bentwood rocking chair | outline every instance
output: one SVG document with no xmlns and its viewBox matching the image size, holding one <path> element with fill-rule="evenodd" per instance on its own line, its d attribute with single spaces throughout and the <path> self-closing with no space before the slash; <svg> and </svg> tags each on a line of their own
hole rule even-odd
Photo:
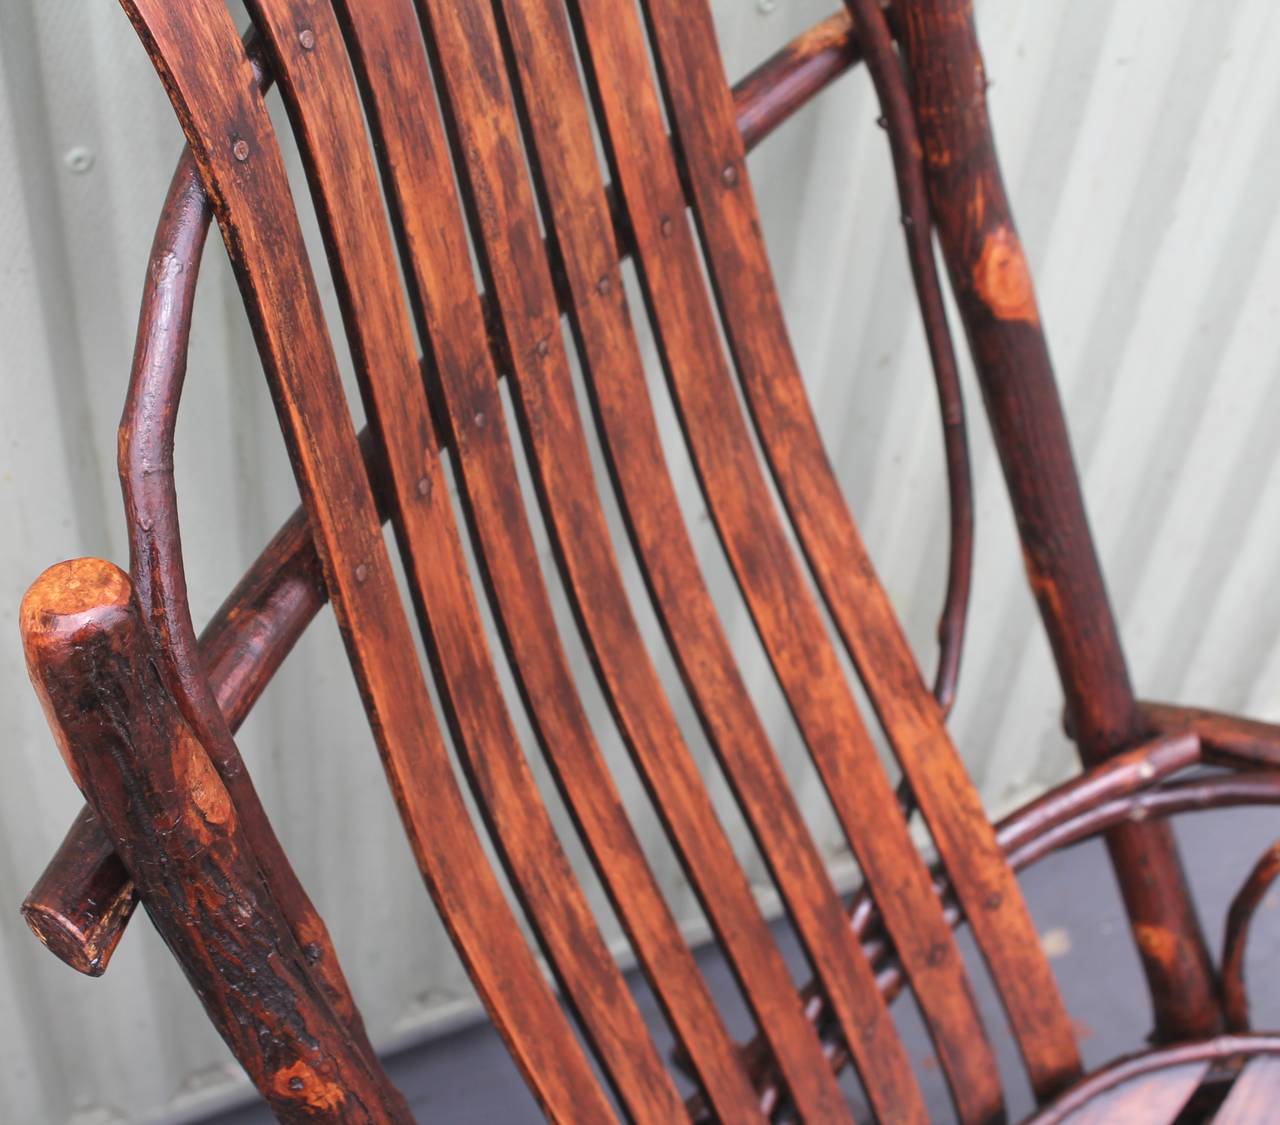
<svg viewBox="0 0 1280 1125">
<path fill-rule="evenodd" d="M 1230 911 L 1224 963 L 1211 964 L 1166 817 L 1181 811 L 1280 796 L 1280 728 L 1135 700 L 1095 557 L 1034 296 L 996 163 L 969 0 L 858 0 L 790 45 L 734 90 L 726 84 L 705 0 L 248 0 L 254 28 L 243 41 L 221 0 L 124 0 L 189 139 L 156 238 L 119 450 L 132 556 L 129 575 L 98 559 L 58 564 L 34 583 L 21 612 L 30 671 L 65 759 L 88 804 L 23 909 L 42 941 L 81 972 L 101 973 L 140 900 L 236 1055 L 282 1121 L 407 1122 L 410 1114 L 372 1049 L 324 928 L 281 851 L 231 736 L 324 600 L 332 601 L 391 786 L 425 882 L 495 1024 L 543 1110 L 556 1121 L 851 1120 L 835 1075 L 850 1065 L 877 1120 L 920 1122 L 928 1112 L 888 1006 L 902 988 L 913 993 L 962 1122 L 1000 1122 L 1006 1101 L 953 930 L 967 924 L 994 980 L 1044 1121 L 1261 1120 L 1280 1094 L 1280 1039 L 1250 1032 L 1241 964 L 1250 915 L 1280 864 L 1265 856 Z M 822 447 L 780 314 L 744 161 L 745 151 L 845 69 L 863 61 L 875 82 L 900 192 L 904 230 L 943 412 L 952 515 L 950 569 L 936 684 L 927 688 L 865 552 Z M 932 241 L 940 244 L 977 369 L 1085 773 L 996 826 L 989 823 L 943 725 L 957 681 L 969 579 L 972 516 L 964 420 Z M 196 641 L 185 594 L 171 458 L 198 263 L 215 215 L 245 298 L 304 502 Z M 1013 871 L 1097 833 L 1105 834 L 1154 1003 L 1156 1044 L 1085 1077 L 1075 1036 Z M 767 739 L 704 584 L 666 467 L 620 267 L 632 258 L 687 445 L 718 534 L 768 657 L 867 885 L 850 903 L 838 896 Z M 757 1027 L 751 1043 L 733 1042 L 646 862 L 570 676 L 528 521 L 540 512 L 603 693 Z M 596 488 L 612 484 L 669 649 L 810 965 L 813 983 L 797 991 L 684 741 L 634 617 Z M 663 1058 L 605 945 L 535 785 L 495 672 L 495 642 L 505 649 L 538 743 L 679 1047 Z M 273 81 L 283 92 L 320 222 L 371 429 L 356 435 L 264 96 Z M 896 792 L 874 746 L 822 614 L 824 603 L 903 772 Z M 557 999 L 481 845 L 487 832 L 560 992 Z M 402 606 L 380 526 L 393 523 L 415 613 Z M 445 723 L 484 823 L 470 819 L 441 726 Z M 444 716 L 437 716 L 410 629 L 420 624 Z M 585 420 L 575 400 L 568 348 L 577 350 L 592 409 Z M 518 501 L 517 451 L 528 457 L 538 512 Z M 440 450 L 456 466 L 465 518 L 455 520 Z M 596 428 L 610 475 L 596 483 L 586 424 Z M 917 810 L 938 859 L 923 858 L 908 827 Z M 508 433 L 498 379 L 507 377 L 520 433 Z M 470 535 L 485 582 L 472 588 L 462 535 Z M 501 642 L 482 628 L 481 598 L 491 603 Z"/>
</svg>

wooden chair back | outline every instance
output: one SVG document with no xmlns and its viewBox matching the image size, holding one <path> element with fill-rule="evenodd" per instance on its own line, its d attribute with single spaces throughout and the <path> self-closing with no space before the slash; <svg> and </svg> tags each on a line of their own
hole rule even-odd
<svg viewBox="0 0 1280 1125">
<path fill-rule="evenodd" d="M 958 669 L 971 523 L 958 381 L 934 262 L 926 164 L 947 165 L 937 119 L 919 112 L 935 78 L 921 62 L 949 17 L 981 70 L 964 4 L 903 2 L 890 21 L 875 0 L 847 3 L 889 125 L 909 251 L 943 406 L 953 504 L 951 583 L 936 693 L 926 685 L 841 494 L 797 368 L 763 243 L 738 120 L 705 0 L 378 0 L 248 0 L 258 41 L 246 47 L 221 0 L 123 0 L 176 108 L 241 286 L 305 506 L 306 522 L 393 792 L 424 879 L 488 1010 L 542 1107 L 553 1119 L 675 1121 L 690 1108 L 608 949 L 534 780 L 498 670 L 503 661 L 585 849 L 698 1089 L 692 1107 L 733 1122 L 760 1119 L 765 1074 L 806 1121 L 848 1121 L 846 1098 L 689 748 L 639 623 L 619 553 L 633 551 L 674 664 L 786 912 L 872 1111 L 884 1121 L 926 1121 L 922 1092 L 875 975 L 767 735 L 704 579 L 667 461 L 639 341 L 650 330 L 708 510 L 763 647 L 929 1033 L 962 1122 L 997 1121 L 1004 1105 L 993 1049 L 945 911 L 956 907 L 970 924 L 1038 1099 L 1048 1099 L 1080 1074 L 1076 1038 L 1016 882 L 944 724 Z M 66 640 L 85 587 L 143 618 L 111 627 L 96 662 L 140 646 L 151 652 L 157 675 L 135 685 L 155 743 L 183 748 L 117 783 L 78 763 L 79 778 L 159 926 L 201 991 L 211 1015 L 281 1116 L 334 1111 L 343 1120 L 403 1120 L 406 1111 L 379 1068 L 329 944 L 238 763 L 227 709 L 189 631 L 155 626 L 182 580 L 161 568 L 148 579 L 146 541 L 171 558 L 177 531 L 141 519 L 131 576 L 74 575 L 42 595 L 66 613 L 31 617 L 28 633 Z M 759 1033 L 759 1058 L 734 1043 L 647 860 L 575 684 L 535 542 L 541 518 L 600 689 Z M 960 295 L 1002 323 L 1039 328 L 1033 293 L 1011 226 L 986 235 Z M 327 325 L 264 88 L 267 72 L 279 83 L 321 228 L 344 322 Z M 158 776 L 208 799 L 167 813 L 216 859 L 165 866 L 138 806 L 160 813 Z M 844 648 L 902 773 L 901 804 L 841 662 Z M 371 433 L 362 452 L 334 351 L 345 335 Z M 380 526 L 391 518 L 413 605 L 404 606 Z M 528 943 L 481 840 L 488 836 L 536 946 Z M 931 870 L 908 825 L 915 806 L 939 863 Z M 622 512 L 630 543 L 612 541 L 602 491 Z M 419 627 L 443 713 L 437 714 L 414 646 Z M 454 773 L 455 754 L 484 822 L 473 824 Z M 628 301 L 623 257 L 631 255 L 643 302 Z M 258 920 L 252 942 L 234 920 L 249 909 Z M 125 488 L 144 489 L 144 469 L 130 462 Z M 592 470 L 592 441 L 605 453 L 607 480 Z M 536 504 L 522 500 L 521 462 L 535 486 Z M 510 429 L 499 378 L 506 377 L 516 425 Z M 913 57 L 916 105 L 899 61 Z M 590 410 L 580 409 L 574 371 L 580 369 Z M 48 700 L 64 682 L 38 674 Z M 245 1028 L 270 1027 L 269 1050 Z M 534 952 L 552 969 L 561 1005 Z M 485 636 L 486 599 L 498 634 Z"/>
</svg>

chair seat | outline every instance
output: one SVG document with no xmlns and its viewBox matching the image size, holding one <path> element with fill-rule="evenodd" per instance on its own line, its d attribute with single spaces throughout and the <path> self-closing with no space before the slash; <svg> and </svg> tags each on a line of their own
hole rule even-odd
<svg viewBox="0 0 1280 1125">
<path fill-rule="evenodd" d="M 1027 1120 L 1028 1125 L 1172 1125 L 1187 1112 L 1193 1120 L 1213 1121 L 1214 1125 L 1249 1125 L 1274 1120 L 1280 1100 L 1280 1037 L 1268 1034 L 1225 1035 L 1201 1042 L 1181 1044 L 1123 1057 L 1083 1078 L 1059 1098 Z M 1225 1097 L 1214 1097 L 1211 1086 L 1226 1086 Z M 1208 1095 L 1203 1106 L 1193 1104 L 1201 1089 Z"/>
</svg>

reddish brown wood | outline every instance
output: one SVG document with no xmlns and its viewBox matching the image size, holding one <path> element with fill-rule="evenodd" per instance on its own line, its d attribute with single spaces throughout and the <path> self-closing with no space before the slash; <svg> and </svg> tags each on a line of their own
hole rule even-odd
<svg viewBox="0 0 1280 1125">
<path fill-rule="evenodd" d="M 1152 733 L 1193 732 L 1202 742 L 1207 758 L 1238 767 L 1275 768 L 1280 766 L 1280 725 L 1259 721 L 1215 711 L 1143 701 L 1139 705 L 1144 726 Z"/>
<path fill-rule="evenodd" d="M 215 698 L 231 733 L 239 727 L 294 644 L 328 598 L 304 513 L 300 509 L 286 522 L 217 611 L 199 639 L 199 658 Z M 75 819 L 68 835 L 22 905 L 24 918 L 38 938 L 72 967 L 94 976 L 104 973 L 138 902 L 133 886 L 92 811 L 87 805 Z"/>
<path fill-rule="evenodd" d="M 178 12 L 154 0 L 131 0 L 126 6 L 167 86 L 215 208 L 257 334 L 334 606 L 402 817 L 420 866 L 483 999 L 499 1011 L 517 1001 L 525 1019 L 496 1021 L 535 1092 L 552 1115 L 568 1116 L 594 1106 L 601 1117 L 609 1114 L 605 1098 L 519 931 L 470 824 L 425 689 L 345 404 L 280 156 L 264 106 L 245 77 L 249 68 L 226 11 L 216 0 L 202 0 Z M 412 455 L 419 461 L 409 481 L 425 478 L 437 486 L 419 490 L 397 471 L 397 486 L 412 488 L 419 509 L 448 504 L 443 485 L 432 479 L 435 444 L 422 440 Z M 469 909 L 450 911 L 447 904 L 464 897 Z M 376 375 L 393 381 L 398 372 L 379 370 Z"/>
<path fill-rule="evenodd" d="M 1081 753 L 1089 764 L 1135 744 L 1142 737 L 1142 725 L 1094 548 L 1026 258 L 1021 249 L 997 161 L 986 105 L 985 76 L 973 24 L 972 0 L 906 0 L 900 5 L 903 53 L 910 74 L 935 221 L 957 301 L 966 328 L 1018 524 L 1030 581 L 1054 652 Z M 1153 997 L 1158 1035 L 1173 1040 L 1213 1033 L 1220 1025 L 1212 968 L 1168 825 L 1122 825 L 1107 840 Z"/>
<path fill-rule="evenodd" d="M 664 78 L 674 131 L 686 156 L 707 265 L 747 400 L 777 486 L 831 613 L 860 673 L 957 886 L 1006 1003 L 1037 1087 L 1047 1095 L 1079 1071 L 1073 1033 L 1034 937 L 1034 930 L 962 767 L 859 538 L 824 451 L 783 324 L 749 183 L 739 173 L 743 158 L 706 8 L 647 0 L 658 62 Z M 933 1025 L 942 1064 L 948 1071 L 963 1112 L 980 1113 L 985 1082 L 974 1076 L 973 1036 L 960 1011 L 930 1011 L 936 992 L 954 992 L 939 980 L 948 964 L 926 922 L 932 903 L 891 916 L 905 901 L 894 896 L 882 903 L 895 939 L 907 960 L 933 958 L 929 970 L 907 968 L 927 1022 Z M 845 800 L 854 785 L 870 795 L 883 776 L 864 732 L 854 731 L 866 754 L 856 782 L 828 776 L 828 791 L 838 812 L 844 809 L 847 835 L 854 821 L 878 822 L 870 846 L 890 846 L 891 819 L 868 811 L 854 814 Z M 835 659 L 829 647 L 812 644 L 825 630 L 794 583 L 789 587 L 787 624 L 796 634 L 808 633 L 810 651 Z M 741 478 L 733 486 L 753 499 L 752 547 L 766 541 L 760 513 L 769 507 L 768 495 L 753 492 Z M 839 713 L 828 698 L 821 719 L 809 713 L 808 720 L 829 725 Z M 875 867 L 860 851 L 854 846 L 875 893 Z M 755 565 L 739 567 L 739 579 L 747 593 Z M 883 46 L 889 39 L 879 10 L 873 13 Z M 767 649 L 769 627 L 779 636 L 777 621 L 762 626 Z M 824 682 L 813 668 L 809 681 Z"/>
<path fill-rule="evenodd" d="M 803 32 L 737 83 L 734 88 L 736 119 L 745 147 L 749 150 L 787 121 L 793 114 L 840 75 L 862 60 L 862 51 L 847 13 L 839 12 Z"/>
<path fill-rule="evenodd" d="M 130 548 L 130 574 L 164 681 L 230 791 L 256 859 L 299 944 L 314 952 L 315 971 L 335 1008 L 348 1022 L 364 1053 L 375 1058 L 326 929 L 287 860 L 233 740 L 231 729 L 210 685 L 198 651 L 187 599 L 173 470 L 173 444 L 180 390 L 184 379 L 193 289 L 183 288 L 181 304 L 145 299 L 131 377 L 118 437 L 118 459 Z M 201 257 L 207 225 L 190 219 L 204 210 L 204 195 L 185 160 L 175 174 L 152 254 L 151 286 L 160 291 L 169 285 L 166 275 Z M 248 52 L 255 83 L 263 88 L 267 81 L 258 49 L 251 40 Z"/>
<path fill-rule="evenodd" d="M 1075 779 L 1064 782 L 995 825 L 997 842 L 1016 870 L 1051 853 L 1042 843 L 1064 824 L 1077 824 L 1105 802 L 1119 803 L 1154 786 L 1200 760 L 1200 745 L 1195 736 L 1184 732 L 1162 737 L 1102 763 Z M 900 965 L 871 896 L 864 888 L 853 895 L 849 910 L 849 925 L 872 964 L 881 991 L 892 1000 L 905 984 Z M 817 982 L 810 982 L 803 991 L 808 1017 L 821 1029 L 825 1051 L 837 1073 L 849 1061 L 836 1033 L 828 1005 Z M 755 1040 L 745 1048 L 753 1077 L 766 1102 L 776 1097 L 776 1078 L 762 1044 Z M 966 922 L 943 868 L 937 864 L 930 870 L 948 924 L 954 927 Z M 1069 837 L 1068 843 L 1076 843 L 1094 831 Z"/>
<path fill-rule="evenodd" d="M 968 448 L 958 367 L 947 319 L 933 248 L 932 227 L 919 138 L 914 121 L 910 92 L 892 41 L 889 26 L 877 0 L 846 0 L 872 77 L 890 141 L 907 250 L 939 397 L 950 498 L 950 555 L 944 610 L 938 629 L 941 654 L 933 692 L 945 717 L 955 700 L 971 580 L 973 544 L 973 506 Z"/>
<path fill-rule="evenodd" d="M 820 969 L 826 987 L 846 997 L 860 967 L 850 964 L 837 904 L 761 730 L 712 609 L 687 540 L 648 403 L 638 349 L 620 300 L 601 300 L 600 278 L 616 278 L 617 262 L 609 250 L 603 190 L 585 115 L 570 95 L 556 103 L 555 93 L 573 74 L 572 50 L 562 21 L 535 5 L 504 5 L 531 126 L 533 167 L 556 227 L 558 247 L 573 294 L 572 320 L 584 357 L 588 383 L 634 543 L 646 567 L 657 606 L 687 684 L 702 713 L 707 730 L 808 951 Z M 661 239 L 676 240 L 685 223 L 670 211 L 655 224 Z M 597 659 L 606 667 L 618 644 L 597 644 Z M 783 1040 L 787 1034 L 775 1026 L 765 1036 Z M 708 909 L 715 926 L 724 912 Z M 685 802 L 667 799 L 663 805 L 677 808 Z"/>
<path fill-rule="evenodd" d="M 706 1058 L 713 1058 L 719 1041 L 719 1069 L 706 1068 L 712 1078 L 737 1069 L 735 1054 L 627 823 L 555 642 L 555 624 L 541 582 L 531 535 L 511 497 L 519 488 L 502 421 L 502 408 L 478 297 L 440 301 L 467 274 L 465 233 L 444 158 L 447 150 L 432 102 L 425 50 L 407 49 L 418 24 L 411 3 L 386 3 L 377 11 L 345 5 L 344 16 L 374 108 L 381 142 L 408 201 L 401 230 L 419 273 L 423 320 L 437 327 L 430 337 L 443 405 L 483 553 L 531 709 L 581 821 L 595 829 L 587 838 L 611 862 L 607 873 L 617 908 L 655 982 L 668 978 L 692 1022 L 676 1021 Z M 406 517 L 408 570 L 417 588 L 437 668 L 447 690 L 452 718 L 483 807 L 502 832 L 494 838 L 563 986 L 631 1117 L 664 1121 L 679 1111 L 679 1099 L 575 882 L 559 873 L 559 848 L 503 706 L 499 682 L 482 649 L 483 627 L 466 591 L 466 567 L 459 545 L 452 569 L 460 578 L 452 587 L 440 583 L 442 528 L 424 528 L 418 541 Z M 369 369 L 369 407 L 390 446 L 431 430 L 413 356 L 407 310 L 397 287 L 369 283 L 369 278 L 396 279 L 389 233 L 382 215 L 356 222 L 346 200 L 377 197 L 375 175 L 336 20 L 306 13 L 285 0 L 261 0 L 253 5 L 278 56 L 282 85 L 291 101 L 347 311 L 348 335 L 358 342 L 358 362 Z M 394 367 L 414 375 L 385 397 L 379 397 L 374 373 Z M 738 1115 L 754 1108 L 750 1088 L 739 1076 Z M 305 19 L 314 34 L 310 47 L 299 45 L 293 30 Z M 404 422 L 406 404 L 417 398 L 422 416 Z M 389 463 L 409 463 L 392 449 Z M 420 219 L 431 215 L 429 235 Z"/>
<path fill-rule="evenodd" d="M 503 65 L 497 27 L 485 12 L 423 3 L 429 41 L 442 76 L 446 118 L 471 211 L 485 284 L 501 311 L 501 344 L 512 374 L 512 391 L 538 494 L 565 581 L 617 722 L 751 1007 L 785 1059 L 802 1059 L 806 1027 L 788 975 L 693 764 L 630 611 L 598 499 L 558 323 L 559 316 L 549 263 L 543 255 L 532 187 L 518 174 L 520 139 L 511 91 L 495 75 Z M 485 512 L 486 497 L 517 491 L 514 464 L 468 467 L 465 444 L 459 439 L 463 472 L 489 573 L 517 675 L 607 890 L 699 1075 L 716 1079 L 711 1101 L 730 1120 L 755 1111 L 754 1095 L 701 987 L 672 955 L 681 946 L 672 926 L 653 928 L 667 917 L 650 876 L 635 869 L 638 847 L 603 816 L 618 802 L 607 773 L 591 742 L 563 656 L 554 646 L 556 631 L 529 534 L 514 516 Z M 503 10 L 522 55 L 546 63 L 537 89 L 544 102 L 527 107 L 536 124 L 547 114 L 560 134 L 577 133 L 581 150 L 595 162 L 563 13 L 536 3 Z M 384 139 L 421 298 L 428 302 L 424 320 L 437 319 L 432 296 L 449 284 L 439 265 L 446 261 L 416 220 L 416 200 L 439 197 L 411 177 L 410 138 Z M 574 303 L 623 308 L 616 259 L 573 291 Z M 808 1115 L 839 1114 L 837 1089 L 802 1061 L 795 1066 L 795 1086 L 803 1101 L 813 1074 L 826 1086 L 824 1102 L 806 1101 Z M 457 436 L 478 410 L 502 411 L 496 399 L 487 407 L 445 382 L 444 397 Z M 432 207 L 431 234 L 440 234 L 439 207 Z M 450 342 L 462 335 L 439 317 Z M 609 254 L 607 227 L 596 252 Z M 551 237 L 568 237 L 561 222 Z"/>
<path fill-rule="evenodd" d="M 1257 862 L 1231 903 L 1226 920 L 1220 975 L 1223 1007 L 1228 1029 L 1234 1032 L 1248 1031 L 1250 1027 L 1248 996 L 1245 983 L 1245 960 L 1249 930 L 1257 909 L 1280 874 L 1280 841 L 1270 847 Z"/>
<path fill-rule="evenodd" d="M 147 362 L 134 368 L 133 380 L 149 379 L 148 393 L 131 395 L 123 425 L 137 438 L 156 430 L 146 441 L 164 446 L 170 418 L 143 409 L 152 401 L 177 407 L 185 367 L 186 341 L 203 243 L 213 215 L 193 161 L 185 153 L 176 172 L 154 241 L 144 293 L 138 352 Z M 113 849 L 86 808 L 77 819 L 24 904 L 24 916 L 43 943 L 79 971 L 104 972 L 137 902 L 112 853 Z M 736 118 L 748 151 L 860 59 L 848 16 L 840 13 L 798 37 L 735 87 Z M 226 658 L 239 651 L 245 663 L 225 666 L 227 673 L 260 690 L 326 598 L 309 534 L 299 557 L 283 566 L 277 580 L 293 610 L 279 618 L 254 615 L 255 631 L 247 646 L 263 645 L 276 655 L 259 663 L 251 660 L 252 649 L 237 642 L 240 609 L 233 594 L 210 624 L 227 647 Z M 630 255 L 629 232 L 615 225 L 614 234 L 622 257 Z M 314 587 L 294 586 L 294 568 L 317 576 Z M 176 505 L 159 515 L 162 526 L 177 527 Z M 219 692 L 217 671 L 202 654 L 215 694 Z M 253 572 L 255 582 L 269 581 L 260 559 Z M 156 491 L 157 502 L 172 498 L 171 488 Z M 313 604 L 305 599 L 304 588 L 320 595 Z M 572 303 L 563 292 L 557 295 L 565 307 Z M 493 323 L 493 311 L 486 305 L 486 322 Z M 305 517 L 297 513 L 292 519 L 305 527 Z M 270 81 L 269 70 L 261 71 L 260 81 Z M 163 318 L 153 315 L 152 310 L 166 310 Z"/>
<path fill-rule="evenodd" d="M 236 38 L 220 0 L 125 0 L 172 96 L 191 146 L 158 236 L 120 450 L 134 589 L 93 563 L 89 618 L 115 662 L 110 677 L 78 664 L 57 683 L 121 681 L 81 716 L 54 715 L 68 759 L 109 829 L 79 818 L 64 857 L 90 899 L 68 900 L 56 869 L 26 912 L 53 947 L 91 973 L 103 970 L 134 901 L 114 845 L 249 1072 L 296 1116 L 298 1098 L 351 1100 L 342 1120 L 401 1120 L 404 1107 L 381 1073 L 320 922 L 283 856 L 232 742 L 232 730 L 330 594 L 416 858 L 485 1003 L 549 1117 L 598 1120 L 611 1114 L 602 1079 L 628 1119 L 669 1121 L 693 1110 L 736 1122 L 784 1109 L 816 1122 L 848 1117 L 832 1073 L 851 1058 L 880 1119 L 923 1121 L 924 1107 L 885 1002 L 910 986 L 935 1042 L 961 1121 L 996 1121 L 1003 1113 L 997 1069 L 950 931 L 971 923 L 1042 1101 L 1079 1074 L 1075 1042 L 1011 870 L 1106 829 L 1166 1035 L 1216 1019 L 1202 994 L 1204 952 L 1162 818 L 1181 810 L 1280 800 L 1280 774 L 1175 779 L 1203 755 L 1241 769 L 1273 764 L 1274 727 L 1134 703 L 1090 542 L 1031 290 L 994 163 L 968 6 L 959 0 L 858 1 L 763 65 L 735 97 L 725 82 L 707 7 L 670 0 L 574 0 L 525 0 L 462 7 L 438 1 L 249 0 L 300 143 L 371 431 L 357 444 L 262 92 L 267 72 Z M 885 114 L 911 262 L 943 413 L 952 506 L 951 564 L 934 700 L 925 686 L 827 462 L 781 318 L 745 167 L 745 149 L 864 52 Z M 1078 740 L 1093 769 L 996 827 L 989 825 L 942 722 L 955 686 L 969 575 L 971 503 L 958 381 L 930 240 L 935 220 L 973 346 Z M 193 288 L 212 198 L 244 294 L 305 502 L 197 644 L 187 607 L 171 465 Z M 633 253 L 669 383 L 717 530 L 774 670 L 868 882 L 846 919 L 757 717 L 702 579 L 666 467 L 619 269 Z M 760 1031 L 745 1057 L 733 1047 L 650 872 L 572 681 L 518 482 L 521 444 L 577 624 L 616 722 Z M 797 996 L 723 831 L 634 619 L 597 490 L 559 323 L 567 313 L 613 485 L 660 624 L 703 727 L 811 961 L 816 982 Z M 683 1107 L 554 835 L 503 697 L 438 456 L 448 444 L 475 555 L 524 707 L 581 838 L 701 1091 Z M 597 1063 L 596 1075 L 520 935 L 457 790 L 380 534 L 391 517 L 452 740 L 509 881 Z M 827 632 L 810 577 L 859 673 L 941 856 L 929 869 L 915 849 Z M 1081 1087 L 1102 1119 L 1145 1081 L 1148 1100 L 1173 1094 L 1169 1070 L 1269 1045 L 1232 1039 L 1112 1071 Z M 235 909 L 261 908 L 261 933 L 228 935 L 224 917 L 195 933 L 172 901 L 201 894 L 211 800 L 224 834 L 209 849 Z M 317 1029 L 303 1073 L 287 1050 L 226 1023 L 241 1001 L 267 1026 L 293 1003 Z M 152 709 L 122 725 L 126 767 L 85 781 L 96 727 L 131 691 Z M 283 984 L 260 997 L 213 942 L 275 949 Z M 154 828 L 174 821 L 194 843 L 170 861 Z M 1249 906 L 1237 906 L 1226 945 L 1238 966 Z M 508 380 L 522 443 L 508 435 L 500 375 Z M 36 662 L 46 671 L 71 658 L 65 640 Z M 593 123 L 605 145 L 613 187 L 597 167 Z M 427 351 L 424 386 L 409 311 Z M 777 505 L 757 457 L 758 440 L 782 505 Z M 736 403 L 735 367 L 755 434 Z M 122 674 L 121 651 L 147 658 Z M 1241 892 L 1252 903 L 1269 869 Z"/>
<path fill-rule="evenodd" d="M 25 596 L 19 620 L 30 674 L 66 764 L 116 846 L 154 922 L 205 1003 L 206 1010 L 281 1121 L 312 1120 L 323 1114 L 355 1123 L 410 1123 L 410 1111 L 319 986 L 315 962 L 297 941 L 265 881 L 238 809 L 204 748 L 163 684 L 127 575 L 103 560 L 84 559 L 59 564 L 42 574 Z"/>
<path fill-rule="evenodd" d="M 103 974 L 138 901 L 133 883 L 92 809 L 86 804 L 77 816 L 63 841 L 22 904 L 22 914 L 29 928 L 48 949 L 77 971 L 95 977 Z"/>
</svg>

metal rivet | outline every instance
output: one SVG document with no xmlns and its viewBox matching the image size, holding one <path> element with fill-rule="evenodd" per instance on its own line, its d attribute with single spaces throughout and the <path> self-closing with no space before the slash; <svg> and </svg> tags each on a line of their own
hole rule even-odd
<svg viewBox="0 0 1280 1125">
<path fill-rule="evenodd" d="M 543 338 L 537 342 L 535 349 L 536 353 L 539 358 L 545 358 L 549 353 L 550 347 L 547 339 Z"/>
<path fill-rule="evenodd" d="M 299 35 L 299 42 L 303 49 L 309 51 L 314 48 L 316 40 L 313 29 L 307 28 L 301 31 Z"/>
<path fill-rule="evenodd" d="M 250 153 L 250 147 L 247 141 L 243 139 L 239 139 L 232 145 L 232 151 L 235 158 L 240 162 L 244 162 L 248 160 Z"/>
<path fill-rule="evenodd" d="M 366 563 L 361 563 L 356 568 L 354 574 L 355 578 L 358 583 L 363 583 L 369 578 L 369 568 Z"/>
<path fill-rule="evenodd" d="M 91 150 L 81 145 L 68 150 L 64 157 L 65 166 L 72 172 L 78 174 L 87 173 L 93 166 L 95 158 Z"/>
<path fill-rule="evenodd" d="M 1142 761 L 1137 768 L 1137 773 L 1139 778 L 1144 781 L 1148 781 L 1155 777 L 1155 768 L 1150 761 Z"/>
<path fill-rule="evenodd" d="M 598 281 L 596 287 L 598 293 L 602 296 L 606 295 L 610 292 L 611 286 L 611 278 L 607 275 L 603 275 Z"/>
<path fill-rule="evenodd" d="M 663 237 L 670 237 L 674 230 L 674 224 L 670 216 L 663 216 L 661 220 L 660 229 Z"/>
<path fill-rule="evenodd" d="M 482 413 L 475 413 L 473 420 L 475 427 L 479 429 L 484 427 L 485 423 L 485 415 Z"/>
<path fill-rule="evenodd" d="M 734 164 L 730 163 L 723 168 L 721 175 L 722 182 L 727 186 L 731 187 L 737 184 L 739 178 L 739 174 L 737 168 Z"/>
<path fill-rule="evenodd" d="M 417 482 L 416 488 L 419 496 L 425 498 L 430 492 L 431 487 L 429 478 L 423 475 Z"/>
</svg>

